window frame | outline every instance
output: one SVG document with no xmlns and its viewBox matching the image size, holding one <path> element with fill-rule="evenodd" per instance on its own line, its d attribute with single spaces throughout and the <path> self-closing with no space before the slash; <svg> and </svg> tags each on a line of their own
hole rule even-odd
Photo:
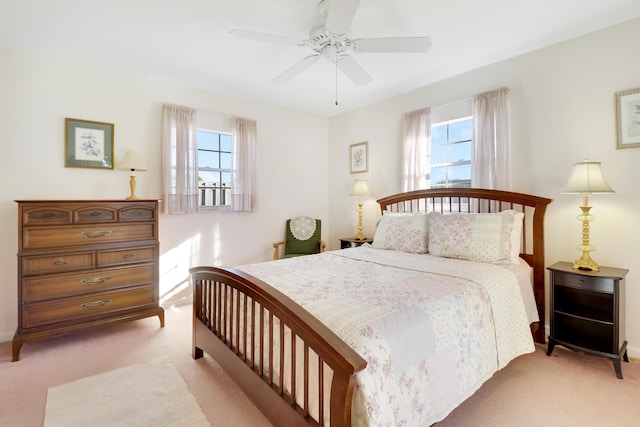
<svg viewBox="0 0 640 427">
<path fill-rule="evenodd" d="M 197 187 L 198 197 L 198 202 L 197 207 L 199 212 L 232 212 L 231 202 L 232 196 L 232 190 L 231 177 L 233 173 L 233 142 L 232 140 L 230 151 L 225 151 L 220 148 L 221 141 L 218 139 L 218 150 L 205 149 L 200 147 L 199 135 L 201 132 L 219 135 L 218 138 L 222 135 L 233 137 L 231 132 L 198 127 L 196 132 L 198 159 L 198 183 Z M 201 171 L 209 173 L 229 173 L 229 183 L 228 187 L 223 187 L 221 182 L 219 187 L 205 187 L 208 188 L 219 188 L 217 189 L 227 188 L 228 190 L 225 196 L 227 204 L 223 205 L 202 205 L 202 188 L 200 185 L 200 177 Z M 222 153 L 228 153 L 231 157 L 231 163 L 229 168 L 217 167 L 219 168 L 202 167 L 199 160 L 201 151 L 218 153 L 218 157 Z M 220 166 L 223 164 L 220 161 Z"/>
<path fill-rule="evenodd" d="M 440 122 L 431 124 L 431 135 L 433 135 L 433 129 L 437 127 L 448 126 L 452 124 L 458 123 L 470 120 L 472 128 L 472 133 L 469 139 L 451 142 L 450 139 L 449 129 L 447 129 L 447 140 L 446 144 L 439 144 L 437 145 L 447 146 L 447 152 L 449 147 L 455 144 L 466 143 L 470 143 L 469 158 L 468 160 L 462 160 L 450 161 L 442 163 L 433 163 L 432 160 L 433 147 L 434 145 L 432 136 L 430 144 L 431 144 L 428 168 L 428 176 L 429 188 L 470 188 L 472 184 L 471 170 L 473 151 L 473 123 L 474 117 L 471 115 L 465 115 L 465 116 L 453 119 L 441 121 Z M 470 168 L 468 183 L 465 180 L 463 185 L 458 184 L 463 181 L 452 184 L 449 181 L 449 167 L 463 166 L 468 164 Z M 432 170 L 435 167 L 445 167 L 445 184 L 437 185 L 433 182 L 432 177 L 433 177 Z"/>
</svg>

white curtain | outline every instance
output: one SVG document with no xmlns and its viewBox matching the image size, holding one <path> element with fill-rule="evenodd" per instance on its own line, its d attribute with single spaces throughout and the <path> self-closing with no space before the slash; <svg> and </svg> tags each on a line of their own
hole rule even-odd
<svg viewBox="0 0 640 427">
<path fill-rule="evenodd" d="M 426 108 L 405 114 L 403 126 L 403 165 L 402 169 L 403 177 L 403 190 L 408 191 L 429 188 L 430 184 L 429 170 L 431 137 L 430 108 Z"/>
<path fill-rule="evenodd" d="M 256 121 L 242 118 L 232 118 L 231 121 L 233 142 L 232 157 L 232 176 L 231 180 L 232 194 L 232 211 L 252 211 L 255 203 L 256 175 L 257 139 L 257 132 Z"/>
<path fill-rule="evenodd" d="M 473 187 L 504 190 L 511 190 L 510 149 L 509 110 L 509 88 L 504 87 L 496 90 L 483 93 L 474 96 L 473 108 L 474 134 L 471 159 L 472 163 L 471 182 Z"/>
<path fill-rule="evenodd" d="M 198 179 L 197 144 L 197 112 L 193 109 L 172 105 L 164 105 L 162 113 L 162 172 L 163 212 L 171 214 L 188 214 L 197 212 L 197 193 Z"/>
</svg>

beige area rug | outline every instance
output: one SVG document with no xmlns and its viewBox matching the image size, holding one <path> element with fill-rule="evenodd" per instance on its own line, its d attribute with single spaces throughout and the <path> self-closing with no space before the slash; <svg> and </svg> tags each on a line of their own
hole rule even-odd
<svg viewBox="0 0 640 427">
<path fill-rule="evenodd" d="M 194 397 L 189 391 L 184 381 L 170 361 L 168 357 L 161 357 L 141 363 L 54 387 L 48 390 L 44 427 L 102 426 L 209 426 L 207 419 L 201 411 Z"/>
</svg>

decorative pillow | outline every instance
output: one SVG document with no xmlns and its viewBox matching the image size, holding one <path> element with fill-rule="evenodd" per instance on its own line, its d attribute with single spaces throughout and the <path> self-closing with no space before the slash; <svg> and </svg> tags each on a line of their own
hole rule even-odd
<svg viewBox="0 0 640 427">
<path fill-rule="evenodd" d="M 512 210 L 508 210 L 498 213 L 460 214 L 443 215 L 436 212 L 428 213 L 429 229 L 429 251 L 431 255 L 482 262 L 502 264 L 518 264 L 523 213 Z"/>
<path fill-rule="evenodd" d="M 428 238 L 429 236 L 427 214 L 421 213 L 391 213 L 385 211 L 378 224 L 374 239 L 372 246 L 377 248 L 398 250 L 413 253 L 428 253 Z"/>
</svg>

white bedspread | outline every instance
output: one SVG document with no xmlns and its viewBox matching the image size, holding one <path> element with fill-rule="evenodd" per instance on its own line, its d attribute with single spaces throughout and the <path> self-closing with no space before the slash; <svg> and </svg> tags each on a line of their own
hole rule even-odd
<svg viewBox="0 0 640 427">
<path fill-rule="evenodd" d="M 354 395 L 353 418 L 354 426 L 371 426 L 428 425 L 441 420 L 473 393 L 491 376 L 518 356 L 535 350 L 516 277 L 511 270 L 496 265 L 456 260 L 373 248 L 364 245 L 360 247 L 295 258 L 243 266 L 238 268 L 265 281 L 285 293 L 328 326 L 367 361 L 367 367 L 357 375 L 358 386 Z"/>
</svg>

